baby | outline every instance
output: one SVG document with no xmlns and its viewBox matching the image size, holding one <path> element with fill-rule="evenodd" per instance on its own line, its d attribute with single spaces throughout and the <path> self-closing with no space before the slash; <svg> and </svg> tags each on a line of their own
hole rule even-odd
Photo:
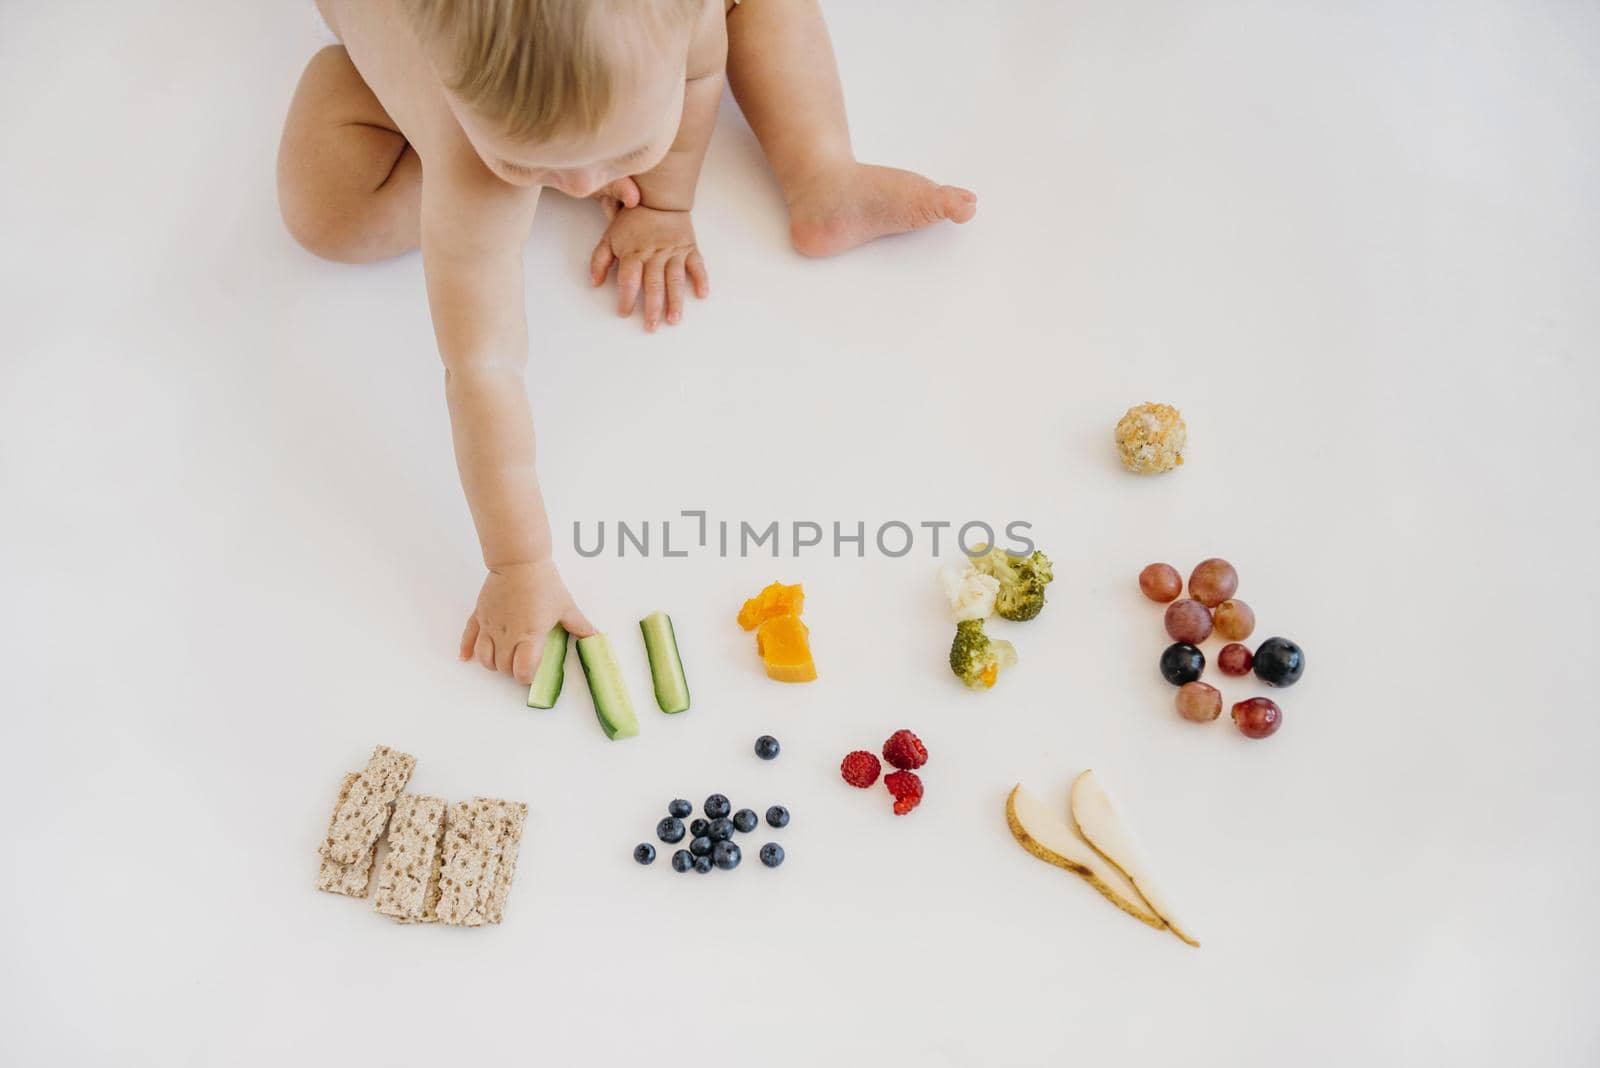
<svg viewBox="0 0 1600 1068">
<path fill-rule="evenodd" d="M 908 172 L 856 162 L 831 47 L 816 0 L 317 0 L 322 16 L 341 44 L 318 51 L 303 73 L 286 118 L 278 164 L 279 205 L 290 233 L 310 252 L 340 262 L 367 262 L 421 248 L 459 471 L 489 572 L 460 642 L 460 656 L 530 683 L 548 631 L 558 622 L 580 638 L 594 632 L 552 563 L 552 538 L 535 471 L 534 429 L 524 381 L 527 341 L 521 256 L 542 187 L 600 200 L 610 221 L 590 260 L 590 281 L 600 287 L 615 268 L 619 314 L 629 317 L 641 302 L 646 330 L 680 322 L 687 292 L 706 298 L 710 280 L 691 225 L 696 186 L 726 77 L 783 189 L 794 247 L 810 257 L 836 254 L 880 236 L 974 217 L 976 196 Z"/>
</svg>

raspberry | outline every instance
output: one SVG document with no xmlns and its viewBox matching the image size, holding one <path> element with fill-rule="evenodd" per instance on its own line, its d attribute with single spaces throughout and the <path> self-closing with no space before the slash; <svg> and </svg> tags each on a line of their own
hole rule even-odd
<svg viewBox="0 0 1600 1068">
<path fill-rule="evenodd" d="M 872 786 L 878 779 L 881 769 L 881 765 L 877 757 L 867 751 L 856 751 L 847 755 L 841 763 L 841 774 L 845 781 L 851 785 L 863 789 Z"/>
<path fill-rule="evenodd" d="M 920 804 L 923 797 L 923 786 L 921 780 L 913 771 L 899 770 L 885 776 L 884 781 L 886 786 L 895 798 L 893 809 L 896 815 L 907 814 Z"/>
<path fill-rule="evenodd" d="M 885 742 L 882 750 L 884 759 L 895 768 L 909 770 L 919 768 L 927 762 L 928 754 L 926 747 L 914 733 L 907 729 L 901 729 L 892 734 Z"/>
</svg>

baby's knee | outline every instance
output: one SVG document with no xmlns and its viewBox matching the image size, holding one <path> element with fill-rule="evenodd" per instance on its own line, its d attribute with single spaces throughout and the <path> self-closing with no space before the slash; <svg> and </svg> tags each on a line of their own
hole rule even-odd
<svg viewBox="0 0 1600 1068">
<path fill-rule="evenodd" d="M 323 259 L 344 263 L 361 263 L 377 258 L 370 253 L 370 242 L 365 235 L 357 213 L 350 211 L 348 207 L 334 203 L 331 197 L 316 195 L 315 191 L 290 188 L 280 181 L 279 198 L 280 214 L 289 233 L 303 249 Z"/>
</svg>

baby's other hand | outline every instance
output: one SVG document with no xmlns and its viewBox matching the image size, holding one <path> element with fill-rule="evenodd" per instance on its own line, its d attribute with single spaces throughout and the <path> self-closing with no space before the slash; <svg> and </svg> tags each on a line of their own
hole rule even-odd
<svg viewBox="0 0 1600 1068">
<path fill-rule="evenodd" d="M 552 561 L 491 569 L 484 582 L 474 611 L 467 622 L 459 647 L 460 660 L 474 659 L 488 670 L 509 674 L 524 686 L 532 683 L 549 631 L 559 622 L 575 637 L 586 637 L 597 632 L 576 605 Z"/>
<path fill-rule="evenodd" d="M 603 284 L 614 264 L 617 270 L 619 316 L 632 315 L 642 288 L 645 326 L 651 332 L 664 320 L 671 325 L 680 322 L 686 291 L 692 283 L 694 294 L 703 300 L 709 293 L 709 278 L 697 244 L 688 211 L 664 211 L 641 206 L 619 207 L 594 251 L 591 261 L 591 282 L 597 287 Z"/>
</svg>

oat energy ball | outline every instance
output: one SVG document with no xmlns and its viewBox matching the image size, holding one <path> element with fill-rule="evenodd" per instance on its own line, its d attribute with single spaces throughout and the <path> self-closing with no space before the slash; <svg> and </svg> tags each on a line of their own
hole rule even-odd
<svg viewBox="0 0 1600 1068">
<path fill-rule="evenodd" d="M 1166 404 L 1146 403 L 1129 409 L 1117 424 L 1115 434 L 1119 455 L 1123 464 L 1128 470 L 1142 474 L 1161 473 L 1181 465 L 1187 440 L 1186 425 L 1177 409 Z"/>
</svg>

